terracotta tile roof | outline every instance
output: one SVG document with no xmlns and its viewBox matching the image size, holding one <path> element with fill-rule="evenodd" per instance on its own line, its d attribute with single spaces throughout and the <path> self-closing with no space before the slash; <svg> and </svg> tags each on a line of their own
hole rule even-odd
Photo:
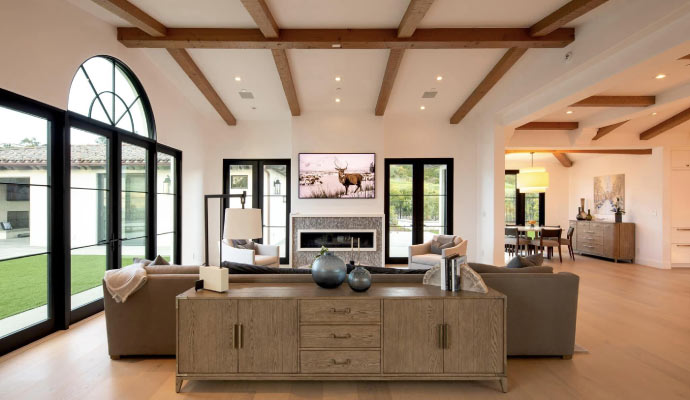
<svg viewBox="0 0 690 400">
<path fill-rule="evenodd" d="M 47 151 L 47 146 L 26 147 L 20 146 L 14 146 L 10 147 L 0 147 L 0 166 L 4 167 L 11 166 L 19 166 L 42 165 L 46 163 Z M 105 147 L 102 145 L 75 145 L 71 146 L 71 158 L 75 164 L 86 165 L 103 165 L 105 162 Z M 122 155 L 124 164 L 143 164 L 146 159 L 141 157 L 146 154 L 141 149 L 133 146 L 124 146 Z"/>
</svg>

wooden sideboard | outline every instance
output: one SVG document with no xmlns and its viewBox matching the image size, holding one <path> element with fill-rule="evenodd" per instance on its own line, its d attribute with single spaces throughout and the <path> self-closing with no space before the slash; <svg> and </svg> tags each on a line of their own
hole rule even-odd
<svg viewBox="0 0 690 400">
<path fill-rule="evenodd" d="M 570 220 L 570 226 L 575 228 L 573 249 L 580 254 L 593 255 L 613 259 L 616 263 L 619 260 L 634 261 L 635 253 L 635 223 L 618 223 L 606 221 L 582 221 Z"/>
<path fill-rule="evenodd" d="M 312 283 L 234 283 L 226 293 L 190 289 L 177 297 L 177 349 L 176 392 L 180 391 L 183 380 L 497 380 L 503 391 L 507 391 L 506 364 L 506 296 L 492 289 L 487 294 L 442 291 L 437 287 L 411 283 L 376 283 L 366 292 L 358 294 L 345 285 L 335 289 L 323 289 Z"/>
</svg>

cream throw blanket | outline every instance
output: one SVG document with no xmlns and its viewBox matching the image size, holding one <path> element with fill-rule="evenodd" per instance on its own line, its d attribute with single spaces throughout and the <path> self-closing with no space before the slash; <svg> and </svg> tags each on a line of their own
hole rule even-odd
<svg viewBox="0 0 690 400">
<path fill-rule="evenodd" d="M 121 303 L 126 301 L 128 297 L 134 293 L 146 283 L 147 278 L 147 274 L 143 264 L 137 263 L 138 264 L 133 264 L 120 269 L 106 270 L 104 278 L 105 284 L 108 291 L 116 302 Z"/>
</svg>

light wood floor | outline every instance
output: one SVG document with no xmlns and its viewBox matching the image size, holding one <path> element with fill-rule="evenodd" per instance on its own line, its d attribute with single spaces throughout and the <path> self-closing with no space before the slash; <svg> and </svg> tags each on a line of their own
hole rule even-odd
<svg viewBox="0 0 690 400">
<path fill-rule="evenodd" d="M 647 399 L 658 400 L 690 398 L 690 270 L 661 270 L 629 264 L 619 264 L 578 256 L 576 262 L 546 262 L 559 270 L 577 273 L 581 277 L 577 334 L 577 343 L 589 350 L 589 354 L 577 354 L 570 360 L 547 358 L 512 358 L 508 360 L 509 394 L 500 394 L 496 383 L 462 382 L 431 383 L 425 382 L 364 383 L 342 382 L 257 382 L 243 383 L 221 382 L 187 382 L 178 396 L 174 391 L 174 359 L 135 359 L 111 361 L 107 354 L 104 316 L 100 314 L 24 348 L 0 358 L 0 399 L 133 399 L 216 398 L 249 400 L 326 399 L 350 400 L 399 399 L 419 400 L 464 399 Z"/>
</svg>

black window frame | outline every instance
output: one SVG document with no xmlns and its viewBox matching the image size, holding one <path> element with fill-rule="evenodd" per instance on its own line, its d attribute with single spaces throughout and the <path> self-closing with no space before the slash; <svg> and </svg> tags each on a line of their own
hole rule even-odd
<svg viewBox="0 0 690 400">
<path fill-rule="evenodd" d="M 408 264 L 408 257 L 390 257 L 390 165 L 405 164 L 412 165 L 413 173 L 412 206 L 413 210 L 412 215 L 413 219 L 412 224 L 412 245 L 423 243 L 424 229 L 424 165 L 438 165 L 445 164 L 447 169 L 446 219 L 445 224 L 447 234 L 452 234 L 453 230 L 454 173 L 454 158 L 386 158 L 384 161 L 384 203 L 385 225 L 385 264 Z"/>
<path fill-rule="evenodd" d="M 263 210 L 263 199 L 264 195 L 262 192 L 264 185 L 262 169 L 267 165 L 280 165 L 286 167 L 286 190 L 285 194 L 286 204 L 286 215 L 285 228 L 286 232 L 285 251 L 285 257 L 280 257 L 280 265 L 286 265 L 290 263 L 290 240 L 291 238 L 290 225 L 292 179 L 291 172 L 291 159 L 223 159 L 223 183 L 222 181 L 223 194 L 230 194 L 230 165 L 251 165 L 252 169 L 252 173 L 255 178 L 254 186 L 248 190 L 247 195 L 251 196 L 252 204 L 247 204 L 246 207 L 259 208 Z M 230 205 L 228 199 L 223 199 L 223 208 L 227 208 Z M 263 243 L 263 239 L 258 239 L 257 243 Z"/>
<path fill-rule="evenodd" d="M 153 259 L 156 254 L 156 156 L 158 152 L 175 156 L 176 187 L 174 255 L 172 260 L 179 265 L 182 257 L 181 235 L 182 221 L 182 151 L 157 142 L 153 115 L 147 116 L 152 131 L 149 137 L 124 130 L 71 111 L 61 109 L 7 90 L 0 88 L 0 106 L 46 119 L 49 123 L 48 142 L 48 205 L 48 242 L 47 259 L 47 300 L 48 315 L 46 320 L 24 328 L 0 338 L 0 356 L 10 352 L 59 330 L 69 329 L 69 325 L 103 310 L 103 299 L 99 299 L 71 311 L 71 251 L 70 226 L 71 222 L 70 197 L 71 186 L 70 175 L 70 128 L 74 127 L 104 135 L 110 139 L 110 162 L 114 165 L 120 162 L 120 145 L 124 142 L 140 145 L 147 149 L 149 171 L 147 185 L 149 195 L 147 202 L 147 258 Z M 120 168 L 119 163 L 111 172 L 110 223 L 114 230 L 119 233 L 121 228 L 120 213 Z M 109 268 L 119 268 L 120 256 L 118 245 L 108 261 Z M 140 85 L 135 76 L 132 81 Z"/>
<path fill-rule="evenodd" d="M 515 208 L 516 212 L 516 225 L 527 225 L 527 221 L 525 221 L 525 193 L 521 193 L 516 184 Z M 539 195 L 539 221 L 541 226 L 547 225 L 545 217 L 545 193 L 541 192 Z M 505 170 L 505 175 L 517 175 L 519 172 L 519 170 L 514 170 Z M 504 212 L 505 214 L 505 207 Z"/>
</svg>

